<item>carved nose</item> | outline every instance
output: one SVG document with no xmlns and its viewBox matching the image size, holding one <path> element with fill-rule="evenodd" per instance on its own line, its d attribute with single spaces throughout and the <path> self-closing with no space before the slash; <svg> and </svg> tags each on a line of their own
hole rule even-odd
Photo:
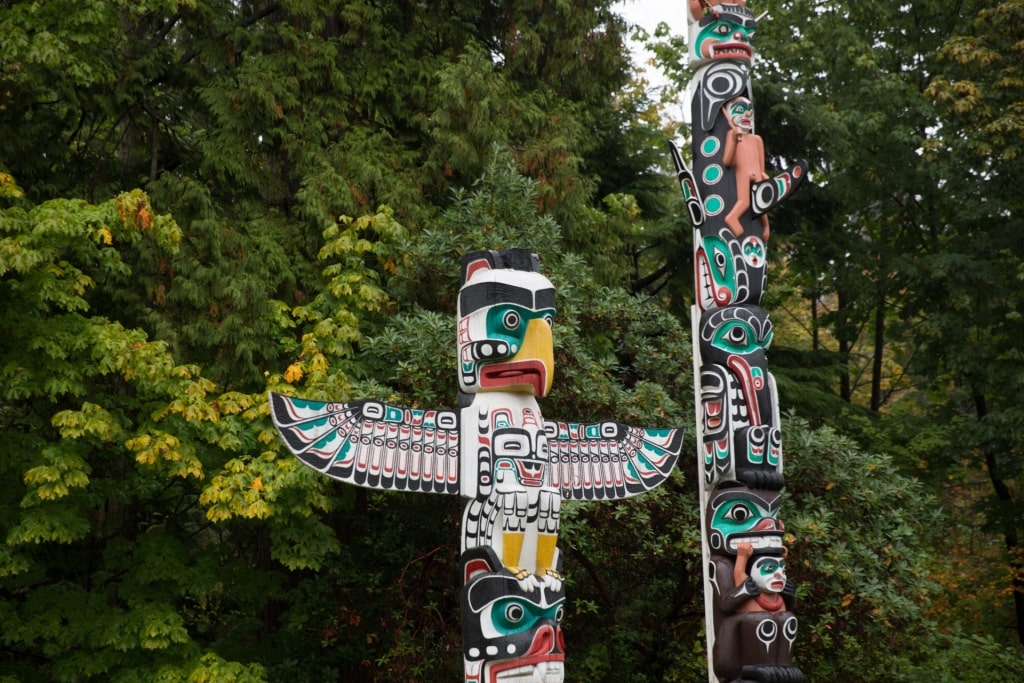
<svg viewBox="0 0 1024 683">
<path fill-rule="evenodd" d="M 552 625 L 541 625 L 535 634 L 529 650 L 526 656 L 531 656 L 552 654 L 558 651 L 557 648 L 555 629 Z"/>
</svg>

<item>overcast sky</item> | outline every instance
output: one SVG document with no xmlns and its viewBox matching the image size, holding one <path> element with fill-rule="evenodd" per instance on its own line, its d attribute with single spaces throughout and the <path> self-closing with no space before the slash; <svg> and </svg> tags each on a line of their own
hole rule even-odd
<svg viewBox="0 0 1024 683">
<path fill-rule="evenodd" d="M 685 35 L 687 30 L 686 15 L 688 0 L 619 0 L 615 6 L 618 12 L 631 24 L 638 24 L 652 34 L 660 21 L 668 24 L 673 35 Z M 657 70 L 652 67 L 644 67 L 650 87 L 657 88 L 667 84 L 667 79 Z M 643 66 L 651 59 L 651 55 L 640 46 L 633 46 L 634 62 L 639 66 Z M 670 107 L 663 112 L 671 119 L 681 120 L 685 117 L 681 107 L 677 112 L 675 107 Z"/>
<path fill-rule="evenodd" d="M 638 24 L 653 35 L 655 29 L 661 21 L 669 25 L 673 35 L 686 35 L 686 18 L 685 13 L 689 0 L 620 0 L 615 5 L 618 12 L 631 24 Z M 664 78 L 658 71 L 646 66 L 647 78 L 653 87 L 666 83 Z M 634 46 L 634 63 L 643 66 L 652 56 L 640 46 Z"/>
<path fill-rule="evenodd" d="M 663 21 L 671 27 L 674 34 L 683 34 L 686 29 L 685 11 L 688 4 L 687 0 L 621 0 L 615 4 L 620 12 L 629 22 L 639 24 L 652 33 L 659 22 Z"/>
</svg>

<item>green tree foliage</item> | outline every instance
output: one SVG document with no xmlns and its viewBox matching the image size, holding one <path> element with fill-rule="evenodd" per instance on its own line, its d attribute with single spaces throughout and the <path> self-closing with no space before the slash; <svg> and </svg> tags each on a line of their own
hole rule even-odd
<svg viewBox="0 0 1024 683">
<path fill-rule="evenodd" d="M 754 11 L 768 13 L 757 28 L 758 59 L 753 75 L 758 121 L 772 166 L 800 157 L 811 160 L 811 182 L 773 215 L 772 264 L 766 305 L 778 327 L 770 363 L 778 379 L 782 404 L 817 422 L 839 426 L 869 448 L 894 454 L 902 470 L 922 477 L 955 520 L 935 542 L 938 561 L 930 571 L 945 582 L 945 597 L 932 605 L 938 624 L 965 623 L 1007 645 L 1024 633 L 1020 535 L 1019 371 L 1020 197 L 1011 180 L 1019 173 L 1021 9 L 1019 2 L 895 3 L 869 2 L 763 2 Z M 682 41 L 663 35 L 658 57 L 683 81 Z M 978 609 L 977 585 L 1000 586 L 984 590 L 986 608 Z M 948 646 L 970 648 L 970 638 L 951 637 Z"/>
<path fill-rule="evenodd" d="M 173 264 L 148 250 L 125 258 L 137 265 L 134 285 L 110 293 L 112 305 L 181 355 L 203 365 L 211 379 L 241 391 L 258 389 L 264 369 L 285 359 L 290 350 L 274 327 L 279 307 L 306 304 L 324 285 L 315 263 L 322 232 L 341 216 L 361 216 L 387 204 L 401 223 L 417 230 L 451 199 L 450 190 L 476 179 L 494 142 L 515 149 L 519 168 L 540 182 L 538 202 L 564 224 L 570 239 L 596 246 L 593 227 L 601 218 L 581 209 L 594 202 L 599 173 L 613 167 L 604 156 L 622 137 L 624 107 L 613 97 L 629 80 L 623 21 L 609 10 L 611 3 L 538 3 L 531 1 L 417 3 L 348 1 L 253 2 L 154 0 L 133 3 L 90 0 L 84 2 L 10 3 L 0 16 L 4 129 L 0 159 L 33 201 L 59 196 L 101 201 L 126 188 L 140 186 L 183 227 L 182 249 Z M 655 177 L 650 169 L 631 164 L 629 173 Z M 603 223 L 603 231 L 614 245 L 616 225 Z"/>
<path fill-rule="evenodd" d="M 459 260 L 469 244 L 498 249 L 516 245 L 534 249 L 542 256 L 542 269 L 557 287 L 556 376 L 553 392 L 541 405 L 547 418 L 580 421 L 615 419 L 633 424 L 682 425 L 689 422 L 692 409 L 688 337 L 675 319 L 629 295 L 625 289 L 602 286 L 583 257 L 565 251 L 560 227 L 548 216 L 537 214 L 538 183 L 518 173 L 509 154 L 498 152 L 486 165 L 483 176 L 469 189 L 458 192 L 439 222 L 408 243 L 406 257 L 391 280 L 390 291 L 400 309 L 364 346 L 374 381 L 360 387 L 359 394 L 419 407 L 455 407 L 458 391 L 454 352 L 456 295 L 459 287 Z M 688 549 L 687 563 L 699 567 L 699 530 L 690 524 L 686 546 L 679 540 L 678 515 L 696 516 L 684 493 L 683 476 L 664 491 L 616 505 L 569 505 L 564 512 L 562 543 L 574 604 L 566 625 L 575 675 L 606 680 L 636 676 L 646 657 L 674 647 L 672 633 L 638 629 L 635 622 L 646 609 L 659 603 L 666 588 L 675 593 L 671 610 L 687 614 L 698 585 L 693 571 L 678 576 L 673 569 L 682 548 Z M 374 515 L 384 515 L 394 526 L 416 525 L 417 534 L 382 529 L 358 510 L 343 527 L 357 529 L 368 563 L 386 584 L 385 601 L 402 606 L 402 620 L 390 620 L 372 649 L 360 657 L 381 662 L 394 680 L 445 680 L 458 678 L 461 662 L 457 655 L 458 594 L 451 582 L 458 574 L 459 503 L 425 496 L 370 493 L 365 507 Z M 347 604 L 363 624 L 377 613 L 364 614 L 354 595 L 333 596 L 329 604 Z M 346 647 L 363 647 L 364 633 L 352 629 Z M 439 641 L 451 649 L 434 655 Z M 373 541 L 384 536 L 398 547 Z M 607 565 L 616 556 L 619 564 L 614 570 Z M 319 648 L 320 656 L 335 656 Z"/>
<path fill-rule="evenodd" d="M 457 565 L 460 500 L 442 497 L 371 493 L 321 478 L 284 453 L 268 420 L 264 391 L 286 389 L 313 398 L 377 397 L 417 407 L 453 407 L 458 396 L 452 357 L 459 257 L 469 248 L 530 247 L 559 290 L 555 390 L 541 407 L 551 418 L 688 426 L 694 412 L 686 325 L 660 305 L 685 302 L 677 284 L 687 262 L 689 231 L 670 180 L 654 176 L 657 124 L 649 101 L 628 80 L 623 23 L 606 3 L 453 0 L 439 3 L 186 0 L 0 2 L 0 562 L 0 681 L 439 681 L 460 676 Z M 883 13 L 890 22 L 871 39 L 898 47 L 911 22 L 902 10 L 877 3 L 814 27 L 809 3 L 766 3 L 779 33 L 791 18 L 809 42 L 799 51 L 769 32 L 761 44 L 781 46 L 764 64 L 765 136 L 774 158 L 810 156 L 827 176 L 777 224 L 793 253 L 790 292 L 810 287 L 828 257 L 851 252 L 877 293 L 886 268 L 871 261 L 926 226 L 938 235 L 920 271 L 900 270 L 884 301 L 900 298 L 923 343 L 915 376 L 954 390 L 945 428 L 936 428 L 929 395 L 903 403 L 897 427 L 854 421 L 859 436 L 896 453 L 901 464 L 932 461 L 936 476 L 957 475 L 991 454 L 1008 491 L 1015 486 L 1015 300 L 971 288 L 1015 283 L 1018 246 L 1007 240 L 1020 205 L 1011 184 L 1013 156 L 978 158 L 981 143 L 1013 149 L 1013 63 L 1014 37 L 986 35 L 986 20 L 1012 26 L 1016 3 L 998 3 L 972 23 L 922 4 L 930 41 L 956 35 L 923 74 L 907 52 L 875 49 L 855 28 Z M 785 426 L 789 487 L 785 512 L 804 625 L 797 657 L 812 680 L 942 680 L 950 661 L 962 662 L 963 681 L 1007 679 L 1015 658 L 990 637 L 963 629 L 949 582 L 964 571 L 962 551 L 941 560 L 924 544 L 945 522 L 932 499 L 885 456 L 870 454 L 832 432 L 790 418 Z M 620 504 L 566 505 L 562 540 L 571 598 L 568 618 L 569 680 L 692 681 L 704 678 L 696 485 L 685 457 L 678 473 L 658 491 Z M 829 419 L 838 412 L 795 371 L 809 357 L 796 349 L 782 397 Z M 901 164 L 924 174 L 899 197 L 927 199 L 945 212 L 904 224 L 906 204 L 889 214 Z M 849 304 L 830 324 L 862 323 L 878 301 L 851 286 Z M 981 169 L 952 201 L 934 199 L 971 153 Z M 843 242 L 844 216 L 856 216 L 871 246 Z M 825 261 L 796 237 L 818 229 L 824 248 Z M 993 523 L 1015 518 L 1012 504 L 980 511 Z M 970 330 L 949 356 L 937 352 L 952 330 Z M 968 198 L 984 178 L 1000 191 L 983 201 Z M 979 135 L 961 138 L 956 116 L 966 116 Z M 979 391 L 990 408 L 984 416 L 967 411 Z M 861 97 L 894 105 L 864 114 Z M 831 91 L 820 76 L 834 67 L 839 80 Z M 1004 66 L 976 75 L 975 59 Z M 999 277 L 972 267 L 988 257 Z M 861 198 L 888 190 L 865 211 Z M 981 357 L 999 363 L 977 375 Z"/>
<path fill-rule="evenodd" d="M 934 470 L 943 475 L 984 472 L 990 483 L 990 494 L 980 499 L 988 529 L 1002 537 L 1006 548 L 999 559 L 1010 566 L 1015 629 L 1018 640 L 1024 644 L 1024 503 L 1018 494 L 1024 479 L 1024 457 L 1018 437 L 1024 416 L 1020 359 L 1022 350 L 1021 277 L 1024 272 L 1024 250 L 1019 239 L 1024 205 L 1014 179 L 1019 175 L 1024 131 L 1021 104 L 1024 82 L 1019 65 L 1024 39 L 1024 4 L 1017 2 L 988 2 L 972 6 L 965 23 L 943 46 L 928 90 L 943 116 L 925 158 L 950 165 L 950 193 L 957 199 L 958 211 L 950 214 L 936 237 L 940 245 L 917 264 L 914 289 L 907 303 L 908 314 L 924 319 L 919 332 L 921 351 L 911 366 L 928 390 L 945 393 L 947 399 L 931 406 L 936 419 L 954 425 L 948 444 L 959 457 L 941 459 Z"/>
<path fill-rule="evenodd" d="M 1020 547 L 1020 453 L 1013 435 L 1020 429 L 1019 340 L 1020 241 L 1014 238 L 1020 223 L 1020 197 L 1011 180 L 1019 169 L 1021 5 L 1013 2 L 895 3 L 772 3 L 773 19 L 758 36 L 766 51 L 766 98 L 772 108 L 790 120 L 815 168 L 812 188 L 793 204 L 796 232 L 788 240 L 799 287 L 831 308 L 821 319 L 847 364 L 838 389 L 841 397 L 876 411 L 886 408 L 880 431 L 849 420 L 845 424 L 868 441 L 904 456 L 903 464 L 926 474 L 938 495 L 951 480 L 966 484 L 985 476 L 990 482 L 989 494 L 971 493 L 987 531 L 1000 535 L 1005 551 L 983 553 L 977 575 L 992 576 L 991 561 L 1010 567 L 1006 602 L 991 595 L 992 633 L 1024 635 L 1024 589 Z M 978 529 L 966 526 L 940 542 L 941 553 L 953 556 Z M 857 376 L 871 379 L 859 396 Z"/>
</svg>

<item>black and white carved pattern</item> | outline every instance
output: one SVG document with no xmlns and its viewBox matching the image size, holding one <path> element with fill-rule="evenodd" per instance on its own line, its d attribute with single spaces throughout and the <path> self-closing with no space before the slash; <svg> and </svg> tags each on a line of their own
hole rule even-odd
<svg viewBox="0 0 1024 683">
<path fill-rule="evenodd" d="M 659 485 L 668 477 L 678 458 L 682 443 L 682 429 L 647 429 L 633 427 L 610 421 L 587 425 L 562 422 L 544 421 L 550 455 L 551 483 L 560 490 L 564 499 L 589 500 L 616 500 L 643 493 Z"/>
<path fill-rule="evenodd" d="M 369 400 L 344 403 L 304 400 L 273 393 L 269 397 L 273 421 L 289 450 L 308 466 L 330 477 L 367 488 L 458 494 L 460 490 L 458 413 L 450 411 L 404 409 Z"/>
</svg>

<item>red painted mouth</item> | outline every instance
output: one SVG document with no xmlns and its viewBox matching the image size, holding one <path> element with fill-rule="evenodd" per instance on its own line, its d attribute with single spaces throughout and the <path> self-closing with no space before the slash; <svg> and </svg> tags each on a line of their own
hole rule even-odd
<svg viewBox="0 0 1024 683">
<path fill-rule="evenodd" d="M 499 679 L 499 674 L 504 673 L 500 680 L 510 679 L 523 680 L 522 678 L 515 678 L 511 675 L 513 671 L 524 676 L 532 676 L 537 672 L 530 672 L 531 667 L 544 663 L 549 663 L 548 675 L 552 673 L 552 668 L 560 673 L 564 662 L 564 639 L 560 628 L 544 625 L 539 628 L 535 634 L 529 650 L 521 657 L 505 662 L 498 662 L 489 668 L 488 682 L 498 683 Z"/>
<path fill-rule="evenodd" d="M 543 362 L 532 360 L 486 365 L 481 368 L 480 385 L 481 389 L 488 389 L 518 387 L 531 387 L 535 396 L 543 396 L 546 389 L 547 369 Z"/>
<path fill-rule="evenodd" d="M 534 487 L 540 487 L 543 483 L 544 466 L 542 462 L 533 460 L 526 461 L 517 459 L 516 464 L 518 468 L 520 480 L 523 485 Z"/>
<path fill-rule="evenodd" d="M 712 58 L 717 59 L 741 59 L 749 61 L 752 57 L 753 51 L 752 47 L 748 44 L 740 42 L 729 42 L 725 43 L 717 43 L 712 46 Z"/>
</svg>

